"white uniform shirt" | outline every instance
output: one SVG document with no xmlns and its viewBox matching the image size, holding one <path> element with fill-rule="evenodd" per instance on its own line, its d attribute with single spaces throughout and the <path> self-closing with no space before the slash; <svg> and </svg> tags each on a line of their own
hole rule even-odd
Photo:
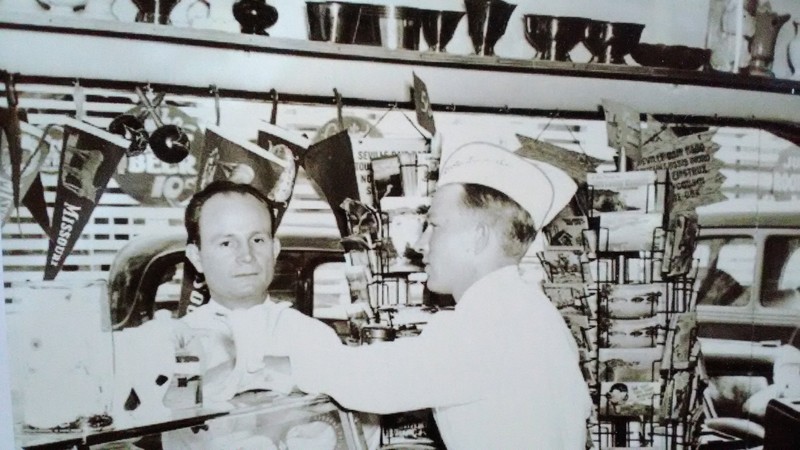
<svg viewBox="0 0 800 450">
<path fill-rule="evenodd" d="M 592 407 L 588 389 L 580 371 L 577 347 L 562 318 L 538 286 L 523 281 L 515 265 L 494 272 L 477 281 L 466 291 L 453 312 L 437 312 L 419 336 L 358 347 L 334 346 L 321 348 L 319 342 L 330 340 L 320 328 L 304 336 L 296 333 L 292 336 L 291 355 L 292 370 L 299 387 L 305 391 L 328 393 L 347 408 L 384 414 L 431 407 L 444 442 L 450 450 L 499 448 L 508 449 L 555 449 L 584 450 L 587 419 Z M 282 319 L 277 325 L 285 331 L 278 335 L 288 336 L 297 325 Z"/>
<path fill-rule="evenodd" d="M 291 304 L 287 302 L 274 303 L 268 298 L 264 303 L 247 309 L 231 310 L 213 300 L 189 313 L 180 320 L 192 328 L 200 330 L 199 338 L 202 346 L 201 364 L 205 368 L 203 378 L 203 394 L 204 402 L 214 402 L 231 400 L 236 394 L 249 390 L 260 389 L 289 393 L 294 386 L 287 359 L 268 356 L 272 352 L 269 345 L 276 340 L 269 333 L 275 330 L 275 324 L 281 315 L 303 315 L 290 308 Z"/>
</svg>

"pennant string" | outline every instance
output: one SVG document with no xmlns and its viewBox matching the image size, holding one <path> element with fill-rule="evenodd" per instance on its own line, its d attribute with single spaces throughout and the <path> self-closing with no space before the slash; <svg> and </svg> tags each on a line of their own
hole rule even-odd
<svg viewBox="0 0 800 450">
<path fill-rule="evenodd" d="M 75 104 L 75 117 L 79 120 L 84 121 L 86 117 L 85 105 L 86 99 L 85 92 L 83 88 L 80 84 L 80 80 L 75 80 L 74 85 L 73 100 Z"/>
<path fill-rule="evenodd" d="M 333 90 L 334 94 L 334 98 L 337 110 L 337 121 L 338 119 L 340 129 L 343 130 L 345 129 L 342 111 L 343 107 L 342 102 L 342 96 L 335 87 Z"/>
<path fill-rule="evenodd" d="M 378 119 L 374 124 L 371 124 L 362 137 L 367 137 L 370 132 L 376 127 L 380 124 L 380 123 L 387 115 L 393 111 L 397 111 L 402 114 L 402 115 L 420 136 L 426 139 L 428 138 L 419 128 L 415 123 L 402 109 L 398 108 L 397 104 L 393 103 Z"/>
<path fill-rule="evenodd" d="M 18 105 L 18 98 L 15 86 L 14 74 L 3 71 L 8 107 L 13 108 Z"/>
<path fill-rule="evenodd" d="M 270 124 L 275 125 L 277 124 L 277 120 L 278 100 L 278 93 L 274 88 L 270 90 L 270 94 L 272 102 L 272 106 L 270 118 Z"/>
<path fill-rule="evenodd" d="M 220 110 L 220 100 L 218 87 L 215 85 L 211 85 L 209 88 L 210 92 L 214 95 L 215 118 L 215 122 L 216 126 L 220 126 L 221 115 Z"/>
</svg>

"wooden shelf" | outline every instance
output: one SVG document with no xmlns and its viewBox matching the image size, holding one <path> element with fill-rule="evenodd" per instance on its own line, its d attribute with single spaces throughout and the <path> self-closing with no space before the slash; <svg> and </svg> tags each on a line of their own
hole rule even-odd
<svg viewBox="0 0 800 450">
<path fill-rule="evenodd" d="M 646 113 L 788 122 L 795 123 L 800 115 L 800 82 L 730 74 L 602 64 L 570 63 L 411 51 L 257 36 L 138 23 L 123 23 L 14 14 L 0 19 L 0 69 L 20 74 L 21 79 L 92 80 L 113 83 L 149 84 L 207 90 L 210 85 L 245 96 L 265 96 L 270 89 L 301 98 L 331 98 L 334 87 L 346 98 L 382 103 L 409 103 L 412 71 L 424 80 L 437 108 L 501 113 L 508 110 L 596 113 L 603 98 L 615 99 Z"/>
</svg>

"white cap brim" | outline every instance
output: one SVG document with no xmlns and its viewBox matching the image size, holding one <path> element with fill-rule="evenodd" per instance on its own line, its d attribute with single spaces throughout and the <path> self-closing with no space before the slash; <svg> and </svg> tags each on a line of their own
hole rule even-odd
<svg viewBox="0 0 800 450">
<path fill-rule="evenodd" d="M 573 179 L 562 170 L 549 164 L 524 158 L 504 148 L 490 143 L 477 142 L 464 145 L 453 152 L 440 168 L 439 186 L 455 183 L 467 183 L 483 185 L 502 192 L 517 203 L 531 215 L 536 231 L 540 230 L 552 220 L 569 202 L 577 191 L 577 186 Z"/>
</svg>

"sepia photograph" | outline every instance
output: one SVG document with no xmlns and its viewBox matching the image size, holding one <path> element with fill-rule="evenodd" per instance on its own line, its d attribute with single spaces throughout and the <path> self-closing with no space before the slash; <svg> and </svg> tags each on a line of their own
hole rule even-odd
<svg viewBox="0 0 800 450">
<path fill-rule="evenodd" d="M 800 2 L 789 0 L 630 1 L 400 0 L 0 0 L 0 278 L 0 450 L 125 450 L 242 449 L 384 450 L 686 448 L 800 448 L 796 362 L 800 346 L 800 107 Z"/>
</svg>

